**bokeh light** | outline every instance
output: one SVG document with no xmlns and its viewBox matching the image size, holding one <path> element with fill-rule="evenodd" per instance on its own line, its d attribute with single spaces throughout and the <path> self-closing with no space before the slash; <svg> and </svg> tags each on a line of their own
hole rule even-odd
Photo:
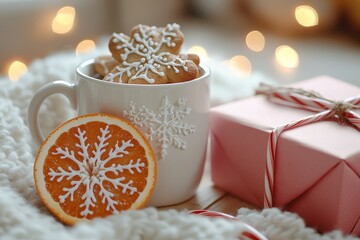
<svg viewBox="0 0 360 240">
<path fill-rule="evenodd" d="M 304 5 L 296 7 L 295 12 L 295 17 L 298 23 L 303 26 L 306 27 L 310 27 L 318 25 L 318 20 L 319 22 L 318 15 L 318 14 L 315 9 L 310 6 L 306 5 Z"/>
<path fill-rule="evenodd" d="M 252 71 L 252 66 L 250 60 L 246 57 L 241 55 L 237 55 L 237 56 L 232 57 L 229 62 L 230 67 L 235 70 L 243 76 L 246 77 L 250 76 Z"/>
<path fill-rule="evenodd" d="M 27 67 L 23 62 L 19 61 L 13 61 L 10 65 L 10 66 L 8 70 L 8 75 L 11 80 L 16 81 L 20 79 L 20 77 L 28 71 Z"/>
<path fill-rule="evenodd" d="M 294 49 L 287 45 L 283 45 L 276 48 L 275 55 L 276 60 L 278 64 L 284 67 L 289 68 L 297 68 L 299 64 L 299 58 L 298 53 Z"/>
<path fill-rule="evenodd" d="M 249 32 L 246 37 L 246 44 L 249 49 L 255 52 L 259 52 L 263 50 L 265 46 L 265 39 L 264 35 L 260 32 L 256 30 Z"/>
<path fill-rule="evenodd" d="M 67 6 L 58 10 L 57 14 L 53 20 L 52 23 L 52 31 L 55 33 L 60 34 L 64 34 L 70 31 L 73 27 L 74 22 L 76 13 L 74 8 L 69 6 Z"/>
<path fill-rule="evenodd" d="M 200 57 L 201 60 L 205 60 L 208 59 L 208 55 L 206 50 L 204 50 L 206 49 L 200 46 L 194 46 L 190 48 L 187 52 L 187 53 L 196 54 Z"/>
<path fill-rule="evenodd" d="M 94 41 L 90 40 L 85 40 L 81 41 L 77 46 L 75 51 L 77 53 L 75 54 L 87 53 L 95 49 L 96 45 L 95 45 Z"/>
</svg>

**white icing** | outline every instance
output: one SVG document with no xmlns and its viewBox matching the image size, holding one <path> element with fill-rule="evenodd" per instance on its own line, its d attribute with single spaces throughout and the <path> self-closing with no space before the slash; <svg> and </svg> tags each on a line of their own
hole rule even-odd
<svg viewBox="0 0 360 240">
<path fill-rule="evenodd" d="M 165 72 L 161 71 L 161 66 L 165 66 L 168 69 L 172 69 L 176 74 L 180 72 L 179 68 L 183 68 L 187 72 L 188 68 L 186 65 L 190 60 L 185 60 L 180 57 L 167 52 L 160 51 L 161 47 L 165 45 L 172 48 L 177 45 L 172 41 L 175 36 L 176 38 L 176 31 L 180 29 L 179 24 L 168 24 L 161 32 L 161 38 L 158 42 L 154 42 L 153 39 L 158 33 L 158 29 L 153 26 L 149 28 L 139 24 L 139 33 L 135 33 L 133 39 L 128 40 L 123 34 L 113 34 L 113 42 L 119 44 L 115 47 L 119 50 L 123 49 L 125 51 L 120 56 L 123 61 L 122 66 L 116 69 L 117 73 L 109 73 L 104 80 L 110 81 L 114 82 L 114 78 L 119 78 L 119 82 L 123 82 L 122 77 L 124 72 L 128 74 L 126 75 L 130 77 L 129 82 L 130 84 L 132 80 L 139 79 L 143 79 L 149 83 L 155 83 L 154 79 L 149 77 L 149 71 L 159 76 L 165 76 Z M 134 54 L 138 56 L 138 62 L 128 62 L 128 56 Z"/>
<path fill-rule="evenodd" d="M 157 159 L 161 160 L 166 159 L 168 147 L 172 145 L 172 146 L 181 150 L 185 150 L 186 148 L 187 142 L 179 137 L 182 136 L 186 136 L 195 132 L 196 128 L 194 125 L 184 122 L 184 118 L 191 113 L 191 108 L 185 106 L 186 102 L 186 98 L 179 98 L 176 103 L 172 105 L 169 101 L 167 96 L 165 96 L 160 107 L 159 106 L 158 111 L 154 111 L 147 109 L 144 105 L 138 106 L 133 102 L 130 103 L 129 110 L 123 112 L 124 116 L 126 117 L 145 132 L 145 136 L 153 143 L 159 145 L 159 153 L 157 153 Z"/>
<path fill-rule="evenodd" d="M 82 210 L 80 213 L 81 216 L 86 217 L 93 214 L 93 210 L 96 206 L 97 200 L 94 191 L 95 185 L 100 188 L 99 194 L 102 203 L 106 203 L 106 210 L 115 213 L 119 212 L 115 205 L 122 204 L 121 200 L 114 199 L 114 194 L 105 187 L 104 182 L 110 183 L 114 189 L 122 188 L 122 193 L 127 193 L 132 195 L 137 192 L 137 188 L 132 186 L 133 180 L 126 181 L 126 177 L 122 176 L 123 171 L 128 171 L 131 175 L 136 172 L 141 173 L 145 165 L 139 158 L 135 163 L 132 159 L 128 164 L 113 164 L 109 166 L 106 164 L 110 161 L 117 158 L 121 158 L 129 154 L 128 148 L 134 146 L 129 139 L 128 141 L 121 140 L 121 146 L 117 143 L 110 149 L 106 158 L 102 157 L 105 152 L 105 147 L 109 145 L 108 141 L 111 136 L 108 124 L 104 129 L 100 129 L 101 134 L 97 136 L 98 142 L 94 143 L 94 149 L 90 154 L 88 149 L 91 144 L 87 143 L 86 131 L 77 127 L 77 134 L 73 135 L 80 141 L 74 145 L 80 150 L 76 153 L 82 158 L 80 159 L 76 158 L 74 151 L 69 151 L 68 147 L 57 147 L 55 152 L 51 153 L 55 155 L 60 155 L 60 159 L 72 162 L 76 164 L 77 168 L 68 167 L 66 170 L 59 166 L 56 170 L 51 168 L 48 174 L 50 177 L 50 181 L 54 181 L 61 182 L 64 178 L 68 181 L 71 180 L 70 185 L 63 188 L 64 194 L 59 196 L 60 203 L 64 203 L 66 199 L 74 202 L 74 195 L 81 185 L 85 185 L 86 192 L 80 197 L 83 201 L 79 206 Z M 108 175 L 112 171 L 117 177 L 112 179 Z"/>
</svg>

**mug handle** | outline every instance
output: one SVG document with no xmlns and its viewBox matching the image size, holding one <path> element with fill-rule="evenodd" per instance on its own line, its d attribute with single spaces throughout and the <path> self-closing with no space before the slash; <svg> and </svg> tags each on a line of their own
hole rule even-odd
<svg viewBox="0 0 360 240">
<path fill-rule="evenodd" d="M 41 87 L 34 95 L 31 100 L 28 109 L 27 116 L 27 120 L 31 135 L 37 144 L 40 145 L 45 139 L 41 130 L 39 123 L 39 110 L 41 105 L 45 99 L 51 95 L 59 93 L 65 95 L 70 101 L 72 107 L 76 109 L 76 97 L 75 84 L 71 84 L 67 82 L 63 81 L 55 81 Z"/>
</svg>

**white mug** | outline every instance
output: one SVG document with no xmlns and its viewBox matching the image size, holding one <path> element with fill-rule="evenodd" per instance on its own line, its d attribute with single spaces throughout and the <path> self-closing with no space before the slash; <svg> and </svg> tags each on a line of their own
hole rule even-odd
<svg viewBox="0 0 360 240">
<path fill-rule="evenodd" d="M 154 192 L 148 204 L 150 206 L 164 206 L 176 204 L 185 201 L 194 195 L 202 176 L 205 161 L 208 135 L 210 96 L 209 90 L 210 76 L 210 69 L 204 65 L 200 65 L 200 77 L 191 81 L 168 84 L 129 84 L 117 83 L 100 80 L 94 77 L 93 60 L 88 60 L 80 65 L 76 70 L 76 81 L 74 85 L 63 81 L 55 81 L 44 86 L 33 96 L 28 109 L 28 124 L 33 138 L 39 145 L 44 139 L 39 125 L 38 116 L 40 106 L 47 97 L 53 94 L 60 93 L 65 95 L 76 109 L 78 115 L 93 113 L 106 113 L 120 116 L 133 122 L 150 142 L 157 159 L 157 179 Z"/>
</svg>

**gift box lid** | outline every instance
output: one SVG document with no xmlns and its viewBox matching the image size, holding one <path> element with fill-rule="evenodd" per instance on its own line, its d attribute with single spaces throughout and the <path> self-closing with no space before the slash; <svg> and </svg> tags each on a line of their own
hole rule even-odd
<svg viewBox="0 0 360 240">
<path fill-rule="evenodd" d="M 353 157 L 360 154 L 360 133 L 352 127 L 341 125 L 334 121 L 321 121 L 288 131 L 283 133 L 283 138 L 287 139 L 294 142 L 300 142 L 308 147 L 327 154 L 334 156 L 339 159 L 346 159 L 360 177 L 360 161 L 356 162 Z M 233 121 L 265 131 L 269 132 L 273 129 L 279 126 L 314 114 L 314 112 L 285 106 L 269 101 L 265 95 L 256 96 L 229 103 L 211 109 L 212 114 L 221 114 L 223 118 L 228 118 Z M 336 101 L 345 100 L 360 95 L 360 88 L 350 84 L 328 76 L 320 76 L 315 78 L 310 79 L 293 84 L 290 86 L 297 88 L 314 91 L 329 99 Z M 322 136 L 321 138 L 314 138 L 313 135 Z M 332 167 L 334 163 L 329 163 L 328 167 Z M 339 136 L 347 136 L 341 138 L 339 142 Z M 356 111 L 360 116 L 360 111 Z"/>
</svg>

